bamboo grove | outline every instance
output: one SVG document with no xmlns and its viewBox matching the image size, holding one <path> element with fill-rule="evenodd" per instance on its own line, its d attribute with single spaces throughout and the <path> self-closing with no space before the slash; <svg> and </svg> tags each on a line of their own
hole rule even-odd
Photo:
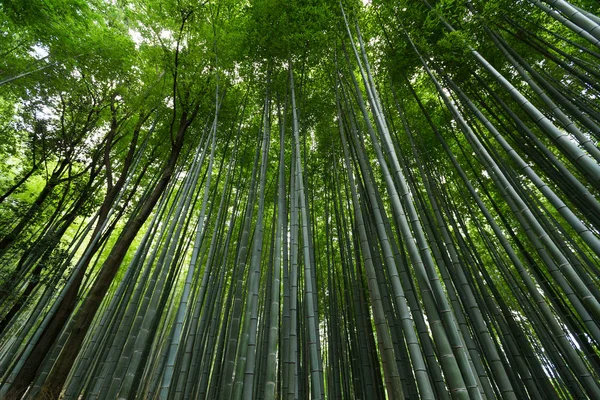
<svg viewBox="0 0 600 400">
<path fill-rule="evenodd" d="M 0 399 L 136 399 L 600 399 L 600 7 L 594 0 L 460 1 L 454 0 L 346 1 L 216 0 L 6 1 L 0 3 L 0 223 Z"/>
</svg>

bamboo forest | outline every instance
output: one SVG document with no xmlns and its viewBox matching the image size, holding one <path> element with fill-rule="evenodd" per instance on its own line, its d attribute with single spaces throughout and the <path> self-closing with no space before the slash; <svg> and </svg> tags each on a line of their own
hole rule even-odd
<svg viewBox="0 0 600 400">
<path fill-rule="evenodd" d="M 490 399 L 533 400 L 600 399 L 600 1 L 589 0 L 0 0 L 0 399 L 266 399 Z"/>
</svg>

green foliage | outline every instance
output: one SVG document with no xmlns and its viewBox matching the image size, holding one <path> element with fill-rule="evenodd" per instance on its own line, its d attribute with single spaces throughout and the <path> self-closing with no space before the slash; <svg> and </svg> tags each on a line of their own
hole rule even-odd
<svg viewBox="0 0 600 400">
<path fill-rule="evenodd" d="M 331 43 L 332 35 L 335 35 L 336 18 L 339 14 L 337 1 L 299 1 L 262 0 L 252 2 L 247 11 L 248 19 L 245 38 L 249 58 L 268 58 L 284 60 L 290 57 L 305 57 L 309 48 L 311 56 L 318 57 L 324 47 Z M 335 16 L 333 21 L 331 16 Z"/>
<path fill-rule="evenodd" d="M 17 384 L 0 386 L 0 397 L 49 373 L 41 393 L 59 396 L 47 386 L 62 385 L 67 397 L 121 397 L 180 396 L 215 398 L 221 393 L 264 393 L 273 398 L 320 398 L 322 393 L 337 399 L 383 397 L 386 389 L 401 386 L 407 398 L 446 398 L 449 392 L 494 398 L 594 398 L 600 378 L 598 316 L 598 232 L 600 228 L 598 166 L 593 149 L 600 137 L 598 52 L 590 43 L 528 1 L 387 0 L 359 1 L 210 0 L 92 1 L 8 1 L 0 4 L 0 208 L 0 333 L 0 381 L 13 377 Z M 535 92 L 492 39 L 494 33 L 532 69 L 545 98 Z M 41 324 L 55 303 L 62 311 L 65 336 L 49 338 Z M 60 353 L 57 363 L 44 352 L 22 352 L 42 334 L 40 343 L 76 343 Z M 37 358 L 40 375 L 24 378 L 19 366 Z M 54 302 L 73 284 L 76 290 L 68 305 Z M 261 159 L 265 122 L 270 130 L 265 166 Z M 279 177 L 280 132 L 284 132 L 283 177 Z M 571 2 L 591 12 L 599 11 L 592 0 Z M 233 372 L 256 355 L 255 370 Z M 163 184 L 164 192 L 148 203 L 153 190 Z M 258 187 L 264 166 L 264 195 Z M 585 143 L 571 132 L 580 128 Z"/>
</svg>

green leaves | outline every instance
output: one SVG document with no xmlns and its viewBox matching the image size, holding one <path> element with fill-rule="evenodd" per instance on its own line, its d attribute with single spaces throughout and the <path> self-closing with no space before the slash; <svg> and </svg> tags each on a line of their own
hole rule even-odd
<svg viewBox="0 0 600 400">
<path fill-rule="evenodd" d="M 249 18 L 247 28 L 249 34 L 246 38 L 250 57 L 269 58 L 284 60 L 291 56 L 303 56 L 309 48 L 311 56 L 318 55 L 336 34 L 335 26 L 339 14 L 337 2 L 332 0 L 326 2 L 313 0 L 305 1 L 260 0 L 254 2 L 248 9 Z"/>
<path fill-rule="evenodd" d="M 65 397 L 218 398 L 233 392 L 249 397 L 290 398 L 323 397 L 344 399 L 380 397 L 447 398 L 454 396 L 552 399 L 594 397 L 600 377 L 597 317 L 597 234 L 600 227 L 599 184 L 590 157 L 600 133 L 598 50 L 528 1 L 390 0 L 358 1 L 276 0 L 10 1 L 0 5 L 0 160 L 0 231 L 0 333 L 0 382 L 0 396 L 19 394 L 38 380 L 58 396 L 64 379 Z M 592 0 L 571 2 L 590 11 L 598 10 Z M 345 27 L 340 5 L 349 19 Z"/>
</svg>

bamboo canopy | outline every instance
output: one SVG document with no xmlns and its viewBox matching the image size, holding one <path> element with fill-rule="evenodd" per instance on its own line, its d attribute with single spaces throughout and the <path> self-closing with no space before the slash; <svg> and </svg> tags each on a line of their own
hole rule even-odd
<svg viewBox="0 0 600 400">
<path fill-rule="evenodd" d="M 0 168 L 0 399 L 533 399 L 537 400 L 600 399 L 600 11 L 598 2 L 587 0 L 468 1 L 430 0 L 254 0 L 42 1 L 0 3 L 0 158 L 7 160 Z"/>
</svg>

